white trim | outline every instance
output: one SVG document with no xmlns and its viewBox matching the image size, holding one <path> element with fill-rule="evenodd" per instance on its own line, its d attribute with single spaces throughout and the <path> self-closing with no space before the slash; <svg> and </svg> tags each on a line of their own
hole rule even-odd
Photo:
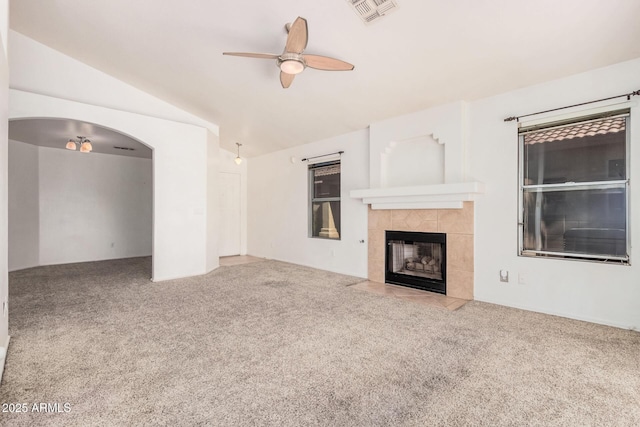
<svg viewBox="0 0 640 427">
<path fill-rule="evenodd" d="M 156 277 L 150 278 L 150 281 L 154 283 L 176 280 L 190 278 L 194 278 L 208 274 L 220 267 L 218 266 L 207 272 L 193 274 L 193 275 L 174 276 L 170 276 L 157 278 Z"/>
<path fill-rule="evenodd" d="M 6 342 L 4 346 L 0 347 L 0 383 L 1 385 L 4 368 L 4 366 L 6 361 L 6 357 L 8 350 L 10 340 L 10 336 L 7 336 Z"/>
<path fill-rule="evenodd" d="M 615 322 L 596 317 L 576 315 L 561 311 L 549 310 L 544 310 L 537 307 L 530 306 L 519 304 L 514 304 L 510 302 L 493 299 L 485 299 L 474 294 L 474 301 L 498 305 L 509 308 L 513 308 L 522 310 L 570 319 L 619 328 L 628 330 L 637 331 L 639 327 L 636 325 L 632 325 Z"/>
<path fill-rule="evenodd" d="M 364 204 L 370 204 L 373 209 L 462 209 L 462 202 L 475 200 L 477 195 L 484 193 L 484 184 L 477 182 L 465 182 L 463 183 L 446 184 L 370 189 L 354 190 L 350 191 L 350 197 L 362 199 Z"/>
<path fill-rule="evenodd" d="M 437 195 L 427 195 L 405 196 L 375 197 L 362 198 L 364 204 L 385 203 L 413 203 L 428 202 L 432 203 L 437 202 L 453 202 L 470 201 L 474 200 L 474 193 L 468 193 L 451 194 Z"/>
<path fill-rule="evenodd" d="M 582 106 L 563 109 L 562 112 L 557 111 L 537 114 L 528 118 L 518 121 L 518 127 L 522 128 L 559 121 L 569 120 L 583 116 L 599 114 L 620 109 L 631 108 L 637 106 L 637 101 L 628 101 L 620 102 L 611 100 L 609 101 L 604 101 L 591 105 L 590 107 Z"/>
<path fill-rule="evenodd" d="M 395 210 L 410 209 L 463 209 L 463 201 L 439 201 L 437 202 L 427 202 L 405 203 L 371 203 L 371 209 L 376 210 L 387 210 L 391 209 Z"/>
</svg>

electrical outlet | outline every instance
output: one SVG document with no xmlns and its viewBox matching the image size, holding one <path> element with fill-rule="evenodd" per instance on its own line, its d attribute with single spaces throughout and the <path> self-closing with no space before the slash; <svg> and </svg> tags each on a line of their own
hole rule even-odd
<svg viewBox="0 0 640 427">
<path fill-rule="evenodd" d="M 509 282 L 509 274 L 508 270 L 500 270 L 500 281 L 503 282 Z"/>
</svg>

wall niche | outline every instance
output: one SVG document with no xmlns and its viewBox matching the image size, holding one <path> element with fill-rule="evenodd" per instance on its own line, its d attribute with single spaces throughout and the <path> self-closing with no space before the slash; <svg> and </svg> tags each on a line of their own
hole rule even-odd
<svg viewBox="0 0 640 427">
<path fill-rule="evenodd" d="M 425 185 L 441 184 L 445 183 L 444 167 L 445 157 L 445 147 L 430 135 L 426 135 L 398 141 L 392 141 L 381 155 L 381 187 L 386 188 Z"/>
</svg>

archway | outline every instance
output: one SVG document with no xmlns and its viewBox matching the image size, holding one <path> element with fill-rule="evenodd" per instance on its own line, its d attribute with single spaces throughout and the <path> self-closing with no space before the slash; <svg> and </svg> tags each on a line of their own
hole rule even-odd
<svg viewBox="0 0 640 427">
<path fill-rule="evenodd" d="M 91 123 L 59 118 L 10 119 L 9 129 L 9 271 L 36 266 L 150 256 L 152 255 L 153 203 L 152 150 L 143 143 L 119 132 Z M 92 146 L 91 154 L 64 149 L 68 141 L 80 136 L 88 138 Z"/>
<path fill-rule="evenodd" d="M 208 144 L 208 130 L 201 127 L 134 113 L 107 108 L 11 89 L 9 101 L 9 119 L 62 118 L 88 123 L 116 131 L 143 143 L 153 151 L 153 281 L 160 281 L 203 274 L 218 266 L 216 221 L 213 211 L 207 208 L 207 199 L 216 200 L 208 191 L 208 163 L 210 154 L 214 159 L 217 154 L 217 144 Z"/>
</svg>

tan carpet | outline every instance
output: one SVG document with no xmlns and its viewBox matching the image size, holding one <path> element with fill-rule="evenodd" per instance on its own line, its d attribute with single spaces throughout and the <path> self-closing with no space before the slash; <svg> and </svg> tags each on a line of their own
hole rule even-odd
<svg viewBox="0 0 640 427">
<path fill-rule="evenodd" d="M 400 426 L 404 425 L 429 426 L 635 426 L 640 425 L 640 333 L 475 302 L 451 312 L 360 291 L 349 286 L 359 279 L 274 261 L 226 267 L 202 277 L 158 283 L 149 282 L 150 259 L 140 258 L 29 269 L 10 274 L 10 331 L 12 338 L 0 394 L 0 403 L 26 403 L 30 412 L 34 403 L 48 403 L 62 413 L 0 413 L 0 424 L 15 426 L 52 425 L 147 425 Z"/>
</svg>

